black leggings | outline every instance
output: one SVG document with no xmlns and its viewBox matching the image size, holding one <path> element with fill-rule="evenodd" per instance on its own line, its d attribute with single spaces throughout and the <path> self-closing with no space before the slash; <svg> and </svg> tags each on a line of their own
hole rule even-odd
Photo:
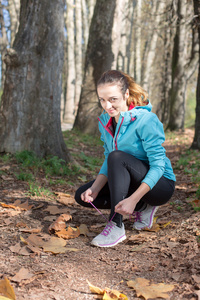
<svg viewBox="0 0 200 300">
<path fill-rule="evenodd" d="M 102 209 L 111 209 L 110 218 L 111 219 L 114 213 L 115 207 L 119 202 L 132 194 L 140 185 L 142 180 L 143 180 L 149 169 L 149 166 L 144 162 L 137 159 L 133 156 L 121 151 L 117 150 L 110 153 L 108 157 L 108 181 L 104 187 L 102 188 L 97 197 L 93 202 L 96 207 Z M 159 206 L 165 204 L 171 197 L 174 191 L 175 187 L 175 182 L 162 176 L 155 186 L 146 194 L 142 198 L 137 204 L 135 210 L 136 211 L 140 210 L 144 203 L 149 204 L 153 206 Z M 85 202 L 81 200 L 81 194 L 89 188 L 90 188 L 94 181 L 92 181 L 82 186 L 76 191 L 75 198 L 76 202 L 85 207 L 92 207 L 90 203 Z M 114 222 L 116 222 L 118 226 L 121 226 L 122 220 L 122 215 L 116 213 L 113 219 Z"/>
</svg>

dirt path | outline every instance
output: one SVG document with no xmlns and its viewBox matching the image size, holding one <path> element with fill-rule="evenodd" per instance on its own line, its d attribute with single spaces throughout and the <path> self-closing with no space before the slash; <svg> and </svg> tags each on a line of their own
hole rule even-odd
<svg viewBox="0 0 200 300">
<path fill-rule="evenodd" d="M 23 203 L 27 200 L 33 207 L 27 210 L 17 210 L 0 206 L 0 280 L 6 275 L 14 288 L 17 300 L 27 299 L 42 300 L 77 300 L 96 299 L 91 293 L 86 280 L 97 286 L 103 288 L 107 287 L 121 291 L 131 300 L 137 299 L 135 291 L 127 286 L 127 280 L 133 280 L 139 277 L 148 279 L 153 283 L 173 284 L 175 286 L 173 291 L 169 293 L 170 300 L 186 299 L 200 299 L 197 295 L 200 288 L 200 262 L 199 245 L 196 240 L 200 230 L 200 217 L 187 202 L 188 191 L 191 187 L 190 178 L 180 172 L 176 172 L 177 180 L 177 188 L 170 203 L 163 206 L 158 210 L 155 231 L 144 231 L 138 232 L 132 229 L 133 222 L 128 219 L 124 220 L 127 236 L 127 240 L 113 248 L 96 248 L 90 246 L 90 240 L 103 229 L 104 221 L 96 211 L 79 207 L 75 204 L 64 206 L 55 201 L 48 202 L 41 199 L 33 199 L 26 196 L 27 185 L 18 181 L 13 181 L 11 176 L 0 178 L 0 202 L 13 204 L 15 200 L 19 200 Z M 55 255 L 51 253 L 42 251 L 38 255 L 36 250 L 30 251 L 19 237 L 26 239 L 31 235 L 23 230 L 28 228 L 32 229 L 41 228 L 41 233 L 39 235 L 45 239 L 49 237 L 48 227 L 62 212 L 66 213 L 66 207 L 73 218 L 66 223 L 75 228 L 85 223 L 89 230 L 89 235 L 81 235 L 74 239 L 67 240 L 66 248 L 71 248 L 66 252 Z M 169 156 L 174 164 L 178 158 L 183 145 L 179 140 L 176 145 L 171 145 L 169 140 L 165 145 Z M 49 205 L 54 205 L 61 209 L 59 214 L 51 213 L 48 209 Z M 185 144 L 189 145 L 192 139 L 192 132 L 188 130 L 185 134 L 186 138 Z M 14 276 L 20 271 L 24 278 Z M 20 268 L 25 268 L 29 273 L 23 273 Z"/>
</svg>

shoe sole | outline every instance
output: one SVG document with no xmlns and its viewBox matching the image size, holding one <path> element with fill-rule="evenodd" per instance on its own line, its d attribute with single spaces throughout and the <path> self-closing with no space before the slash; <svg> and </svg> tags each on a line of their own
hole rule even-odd
<svg viewBox="0 0 200 300">
<path fill-rule="evenodd" d="M 91 242 L 91 245 L 99 247 L 112 247 L 125 240 L 126 239 L 126 235 L 124 235 L 121 237 L 115 242 L 111 244 L 100 244 L 94 241 L 95 242 Z"/>
<path fill-rule="evenodd" d="M 153 224 L 154 216 L 157 211 L 159 207 L 160 206 L 155 206 L 155 207 L 151 214 L 150 221 L 149 225 L 147 226 L 142 227 L 138 228 L 138 227 L 133 225 L 133 228 L 137 230 L 141 230 L 145 228 L 151 229 L 151 228 Z"/>
</svg>

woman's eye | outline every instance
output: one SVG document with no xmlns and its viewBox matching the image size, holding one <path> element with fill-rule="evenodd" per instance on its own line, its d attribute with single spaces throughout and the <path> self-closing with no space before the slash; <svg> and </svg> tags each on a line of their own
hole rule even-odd
<svg viewBox="0 0 200 300">
<path fill-rule="evenodd" d="M 116 102 L 117 98 L 111 98 L 110 101 L 112 102 Z"/>
</svg>

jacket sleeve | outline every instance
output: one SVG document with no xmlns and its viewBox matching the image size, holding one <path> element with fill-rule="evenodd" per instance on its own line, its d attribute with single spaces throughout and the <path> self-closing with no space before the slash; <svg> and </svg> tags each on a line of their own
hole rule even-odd
<svg viewBox="0 0 200 300">
<path fill-rule="evenodd" d="M 140 134 L 139 134 L 142 142 L 143 148 L 146 153 L 149 164 L 150 167 L 148 172 L 142 182 L 145 182 L 152 189 L 158 181 L 162 176 L 164 172 L 165 168 L 165 158 L 166 160 L 165 150 L 163 146 L 162 145 L 165 140 L 165 136 L 162 123 L 161 123 L 156 115 L 152 113 L 145 115 L 145 120 L 143 120 L 143 125 L 140 129 Z"/>
<path fill-rule="evenodd" d="M 104 137 L 104 132 L 101 131 L 101 126 L 103 125 L 99 124 L 99 129 L 101 133 L 101 139 L 104 143 L 103 148 L 104 146 L 104 154 L 105 158 L 103 163 L 99 172 L 99 174 L 102 174 L 106 176 L 107 178 L 108 174 L 107 165 L 107 160 L 109 153 L 109 151 L 107 147 L 105 138 Z"/>
</svg>

